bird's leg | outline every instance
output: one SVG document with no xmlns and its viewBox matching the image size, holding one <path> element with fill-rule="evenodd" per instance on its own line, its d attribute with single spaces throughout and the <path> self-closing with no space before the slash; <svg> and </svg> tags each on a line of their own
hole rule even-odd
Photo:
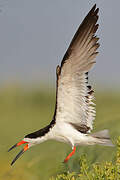
<svg viewBox="0 0 120 180">
<path fill-rule="evenodd" d="M 76 151 L 76 147 L 74 146 L 73 150 L 67 157 L 64 161 L 65 164 L 75 152 Z"/>
</svg>

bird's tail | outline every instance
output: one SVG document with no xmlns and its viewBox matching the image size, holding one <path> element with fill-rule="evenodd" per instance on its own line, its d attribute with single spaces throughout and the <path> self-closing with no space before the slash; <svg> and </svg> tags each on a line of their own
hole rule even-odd
<svg viewBox="0 0 120 180">
<path fill-rule="evenodd" d="M 114 146 L 114 145 L 111 140 L 110 138 L 109 131 L 106 129 L 92 134 L 90 136 L 95 138 L 96 140 L 96 144 L 102 145 L 105 146 Z"/>
</svg>

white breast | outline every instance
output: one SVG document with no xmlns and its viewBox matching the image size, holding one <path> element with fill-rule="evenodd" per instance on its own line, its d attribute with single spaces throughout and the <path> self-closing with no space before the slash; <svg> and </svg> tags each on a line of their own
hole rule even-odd
<svg viewBox="0 0 120 180">
<path fill-rule="evenodd" d="M 72 147 L 77 144 L 84 144 L 85 142 L 86 140 L 87 142 L 88 137 L 84 134 L 78 131 L 71 125 L 67 123 L 63 122 L 59 122 L 58 124 L 58 121 L 55 125 L 50 131 L 47 136 L 48 136 L 48 139 L 52 139 L 62 142 L 64 142 L 71 145 Z"/>
</svg>

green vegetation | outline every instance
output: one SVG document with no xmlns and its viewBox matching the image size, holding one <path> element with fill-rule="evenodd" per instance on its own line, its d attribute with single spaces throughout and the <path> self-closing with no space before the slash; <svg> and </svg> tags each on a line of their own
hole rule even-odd
<svg viewBox="0 0 120 180">
<path fill-rule="evenodd" d="M 80 157 L 79 164 L 79 171 L 78 173 L 74 172 L 69 172 L 69 169 L 64 168 L 64 172 L 56 176 L 56 178 L 53 177 L 49 179 L 52 180 L 116 180 L 120 179 L 120 136 L 117 143 L 117 145 L 118 147 L 115 160 L 112 162 L 113 161 L 98 163 L 89 164 L 87 161 L 87 157 L 86 159 L 85 155 Z"/>
<path fill-rule="evenodd" d="M 89 175 L 93 172 L 97 174 L 99 170 L 101 174 L 103 170 L 106 166 L 110 170 L 113 166 L 113 169 L 117 167 L 116 162 L 116 148 L 105 147 L 101 146 L 97 146 L 77 147 L 77 152 L 66 165 L 62 163 L 64 159 L 71 150 L 71 147 L 65 144 L 53 141 L 45 142 L 37 146 L 32 148 L 26 152 L 11 168 L 10 163 L 17 153 L 20 151 L 21 147 L 16 149 L 9 153 L 7 151 L 9 147 L 22 139 L 25 135 L 29 133 L 37 130 L 43 127 L 49 123 L 52 117 L 54 111 L 55 95 L 53 90 L 47 88 L 42 90 L 25 90 L 18 88 L 5 88 L 0 90 L 0 180 L 20 180 L 40 180 L 38 179 L 46 180 L 53 176 L 56 177 L 56 175 L 62 173 L 62 174 L 67 173 L 66 175 L 70 177 L 72 172 L 75 172 L 77 176 L 85 173 L 80 170 L 81 163 L 85 163 L 87 172 Z M 120 134 L 120 115 L 119 111 L 120 105 L 120 95 L 117 93 L 108 93 L 96 93 L 97 109 L 97 115 L 95 123 L 95 131 L 105 129 L 109 129 L 113 142 L 115 143 L 117 138 Z M 83 158 L 83 154 L 86 154 L 88 164 L 85 162 L 85 158 Z M 110 166 L 112 159 L 114 163 Z M 80 160 L 82 157 L 83 161 Z M 106 163 L 106 161 L 110 163 Z"/>
</svg>

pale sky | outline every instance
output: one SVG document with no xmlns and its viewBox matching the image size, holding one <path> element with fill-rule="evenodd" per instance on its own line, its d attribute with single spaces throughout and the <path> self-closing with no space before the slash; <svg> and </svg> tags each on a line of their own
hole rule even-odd
<svg viewBox="0 0 120 180">
<path fill-rule="evenodd" d="M 100 38 L 100 43 L 99 54 L 97 58 L 97 63 L 92 71 L 91 76 L 92 81 L 97 85 L 102 85 L 109 86 L 120 87 L 120 0 L 111 0 L 62 0 L 0 0 L 0 10 L 1 8 L 0 17 L 0 85 L 7 82 L 14 82 L 35 83 L 39 83 L 44 80 L 50 83 L 55 81 L 55 69 L 58 63 L 59 65 L 62 58 L 71 40 L 79 25 L 88 12 L 92 7 L 96 3 L 100 9 L 99 16 L 99 29 L 97 34 Z"/>
</svg>

